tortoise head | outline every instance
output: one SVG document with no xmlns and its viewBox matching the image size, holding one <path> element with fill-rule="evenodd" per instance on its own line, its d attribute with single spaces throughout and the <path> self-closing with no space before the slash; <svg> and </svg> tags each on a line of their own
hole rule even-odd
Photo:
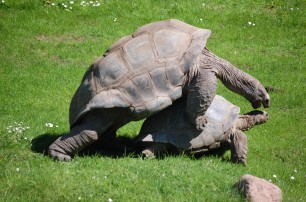
<svg viewBox="0 0 306 202">
<path fill-rule="evenodd" d="M 270 97 L 263 85 L 259 82 L 255 82 L 257 83 L 256 86 L 250 87 L 253 89 L 249 91 L 247 89 L 246 94 L 246 96 L 245 94 L 246 99 L 250 102 L 253 108 L 256 109 L 260 107 L 261 107 L 262 104 L 264 108 L 269 108 L 270 106 Z"/>
</svg>

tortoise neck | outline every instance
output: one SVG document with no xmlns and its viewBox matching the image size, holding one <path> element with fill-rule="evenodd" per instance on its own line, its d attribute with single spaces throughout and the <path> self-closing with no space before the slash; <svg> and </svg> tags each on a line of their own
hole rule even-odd
<svg viewBox="0 0 306 202">
<path fill-rule="evenodd" d="M 240 70 L 233 65 L 229 62 L 215 55 L 208 50 L 209 49 L 204 48 L 202 52 L 201 64 L 201 68 L 210 69 L 214 72 L 215 72 L 216 77 L 220 79 L 225 86 L 232 91 L 241 95 L 250 101 L 250 98 L 251 100 L 253 96 L 252 94 L 258 86 L 259 82 L 258 80 L 246 73 Z"/>
</svg>

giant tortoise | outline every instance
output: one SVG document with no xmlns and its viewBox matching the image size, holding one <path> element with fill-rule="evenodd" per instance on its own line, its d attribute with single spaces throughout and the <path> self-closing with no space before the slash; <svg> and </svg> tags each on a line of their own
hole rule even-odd
<svg viewBox="0 0 306 202">
<path fill-rule="evenodd" d="M 198 130 L 189 120 L 185 111 L 186 105 L 186 99 L 182 98 L 177 101 L 171 106 L 146 119 L 143 124 L 139 134 L 134 140 L 139 143 L 137 145 L 142 148 L 142 152 L 145 157 L 153 157 L 157 152 L 158 154 L 167 152 L 171 150 L 178 152 L 183 151 L 189 153 L 202 154 L 219 148 L 225 151 L 230 147 L 231 153 L 231 161 L 246 164 L 247 152 L 247 136 L 242 132 L 251 128 L 255 125 L 265 123 L 269 117 L 265 111 L 254 110 L 244 115 L 240 115 L 240 108 L 224 99 L 223 97 L 216 95 L 208 109 L 206 110 L 205 115 L 207 119 L 207 123 L 203 130 Z"/>
</svg>

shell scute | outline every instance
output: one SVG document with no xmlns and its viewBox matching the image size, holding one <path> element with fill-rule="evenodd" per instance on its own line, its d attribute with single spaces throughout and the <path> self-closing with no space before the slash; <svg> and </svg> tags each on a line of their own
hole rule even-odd
<svg viewBox="0 0 306 202">
<path fill-rule="evenodd" d="M 133 82 L 137 88 L 139 93 L 140 93 L 141 99 L 142 101 L 147 102 L 152 100 L 157 97 L 156 96 L 155 88 L 153 86 L 151 78 L 148 74 L 143 74 L 145 75 L 140 75 L 133 78 Z"/>
<path fill-rule="evenodd" d="M 172 60 L 179 61 L 182 59 L 184 52 L 189 45 L 190 43 L 190 37 L 189 35 L 182 32 L 179 32 L 175 30 L 158 30 L 154 35 L 154 42 L 156 49 L 157 53 L 157 57 L 160 61 L 163 59 L 169 61 L 167 60 Z"/>
<path fill-rule="evenodd" d="M 171 90 L 170 86 L 168 85 L 168 81 L 166 75 L 165 69 L 163 68 L 159 68 L 152 70 L 150 73 L 151 78 L 154 83 L 154 85 L 159 96 L 164 96 L 169 95 L 169 93 Z"/>
<path fill-rule="evenodd" d="M 123 49 L 127 59 L 127 61 L 133 69 L 138 69 L 150 66 L 155 63 L 155 56 L 148 35 L 143 35 L 127 42 L 123 47 Z"/>
<path fill-rule="evenodd" d="M 99 72 L 99 76 L 98 80 L 100 81 L 102 87 L 103 86 L 110 86 L 117 83 L 119 79 L 122 79 L 124 75 L 126 75 L 129 71 L 129 70 L 126 65 L 126 64 L 122 59 L 118 51 L 111 53 L 100 62 L 97 69 Z"/>
</svg>

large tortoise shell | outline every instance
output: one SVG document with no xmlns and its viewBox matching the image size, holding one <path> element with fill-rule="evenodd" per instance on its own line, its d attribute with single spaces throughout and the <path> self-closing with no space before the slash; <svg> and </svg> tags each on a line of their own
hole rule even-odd
<svg viewBox="0 0 306 202">
<path fill-rule="evenodd" d="M 89 111 L 98 108 L 130 108 L 131 112 L 135 115 L 134 119 L 141 119 L 163 109 L 172 104 L 172 102 L 182 96 L 182 86 L 187 73 L 191 67 L 193 62 L 203 49 L 210 34 L 210 30 L 202 29 L 195 27 L 178 20 L 171 19 L 152 23 L 142 26 L 133 34 L 120 39 L 109 48 L 102 57 L 98 58 L 89 68 L 85 74 L 81 83 L 71 102 L 70 111 L 70 125 L 74 124 L 79 118 Z"/>
</svg>

